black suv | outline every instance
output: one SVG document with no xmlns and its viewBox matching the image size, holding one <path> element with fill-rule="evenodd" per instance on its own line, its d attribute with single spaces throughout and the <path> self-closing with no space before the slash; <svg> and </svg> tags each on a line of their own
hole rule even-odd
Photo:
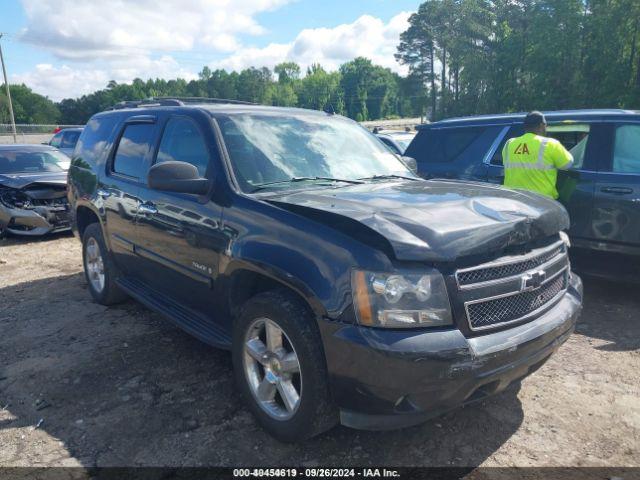
<svg viewBox="0 0 640 480">
<path fill-rule="evenodd" d="M 637 281 L 637 273 L 640 266 L 640 111 L 614 110 L 547 111 L 548 135 L 557 139 L 572 152 L 575 160 L 572 169 L 558 172 L 559 201 L 567 208 L 571 218 L 569 233 L 573 246 L 579 248 L 575 253 L 589 260 L 579 265 L 591 273 Z M 504 176 L 502 161 L 502 149 L 507 139 L 523 135 L 524 113 L 456 118 L 419 126 L 417 135 L 405 154 L 416 159 L 419 174 L 426 178 L 453 178 L 502 184 Z"/>
<path fill-rule="evenodd" d="M 317 434 L 339 422 L 355 428 L 385 429 L 414 424 L 441 412 L 500 391 L 538 368 L 571 335 L 582 303 L 582 281 L 569 270 L 565 230 L 569 219 L 562 206 L 541 196 L 473 183 L 420 180 L 370 133 L 351 120 L 323 112 L 229 103 L 197 103 L 165 99 L 151 103 L 128 103 L 93 116 L 82 133 L 72 159 L 68 192 L 75 229 L 83 243 L 83 261 L 90 292 L 97 302 L 108 305 L 132 296 L 208 344 L 231 350 L 238 387 L 261 424 L 279 439 L 294 441 Z"/>
</svg>

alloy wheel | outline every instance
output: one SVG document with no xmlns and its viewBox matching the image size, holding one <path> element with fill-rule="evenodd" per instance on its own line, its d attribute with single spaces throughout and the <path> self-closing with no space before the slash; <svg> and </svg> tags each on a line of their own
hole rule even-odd
<svg viewBox="0 0 640 480">
<path fill-rule="evenodd" d="M 85 260 L 87 275 L 88 279 L 95 291 L 99 293 L 103 291 L 105 284 L 105 280 L 104 265 L 99 245 L 95 238 L 91 237 L 87 243 L 85 251 Z"/>
<path fill-rule="evenodd" d="M 302 394 L 301 366 L 296 352 L 288 336 L 274 321 L 266 318 L 259 318 L 252 323 L 245 336 L 244 347 L 244 369 L 246 378 L 253 396 L 260 407 L 270 416 L 279 420 L 288 420 L 295 414 L 299 407 Z"/>
</svg>

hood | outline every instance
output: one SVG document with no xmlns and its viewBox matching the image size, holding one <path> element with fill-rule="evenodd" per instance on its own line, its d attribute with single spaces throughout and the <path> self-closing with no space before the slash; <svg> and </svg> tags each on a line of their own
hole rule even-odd
<svg viewBox="0 0 640 480">
<path fill-rule="evenodd" d="M 3 186 L 17 189 L 21 189 L 35 184 L 45 186 L 65 186 L 67 182 L 67 174 L 66 170 L 61 172 L 51 172 L 29 173 L 5 174 L 0 174 L 0 186 Z"/>
<path fill-rule="evenodd" d="M 382 236 L 390 245 L 397 260 L 447 262 L 469 255 L 484 255 L 515 245 L 521 245 L 556 234 L 569 227 L 569 217 L 563 206 L 557 202 L 537 194 L 505 189 L 501 187 L 471 182 L 432 180 L 428 181 L 399 181 L 365 184 L 339 188 L 317 189 L 268 197 L 269 202 L 321 221 L 329 225 L 341 225 L 336 221 L 336 215 L 353 220 Z"/>
</svg>

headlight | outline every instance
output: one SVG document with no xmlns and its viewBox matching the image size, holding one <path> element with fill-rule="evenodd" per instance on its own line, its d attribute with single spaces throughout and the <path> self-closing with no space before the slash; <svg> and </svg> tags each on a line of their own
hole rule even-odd
<svg viewBox="0 0 640 480">
<path fill-rule="evenodd" d="M 452 325 L 451 309 L 443 277 L 440 273 L 434 270 L 418 273 L 386 274 L 354 270 L 352 274 L 352 289 L 356 316 L 360 324 L 368 326 L 392 328 L 409 328 Z"/>
</svg>

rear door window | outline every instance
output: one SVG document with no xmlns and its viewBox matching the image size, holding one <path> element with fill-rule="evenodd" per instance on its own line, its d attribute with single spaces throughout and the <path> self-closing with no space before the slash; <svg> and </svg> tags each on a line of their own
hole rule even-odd
<svg viewBox="0 0 640 480">
<path fill-rule="evenodd" d="M 558 125 L 550 124 L 547 128 L 547 136 L 558 140 L 572 153 L 574 160 L 573 169 L 579 169 L 583 167 L 588 139 L 590 131 L 590 125 L 586 124 L 571 124 L 567 125 L 557 124 Z M 518 137 L 524 135 L 524 129 L 522 125 L 513 125 L 505 136 L 494 153 L 490 161 L 491 165 L 503 166 L 503 160 L 502 154 L 504 146 L 509 139 Z"/>
<path fill-rule="evenodd" d="M 155 124 L 142 123 L 140 124 L 131 124 L 127 125 L 119 141 L 115 154 L 113 162 L 113 172 L 140 180 L 146 176 L 146 165 L 145 161 L 149 154 L 152 147 L 153 136 L 155 129 Z"/>
<path fill-rule="evenodd" d="M 623 125 L 616 128 L 614 144 L 614 149 L 612 167 L 613 173 L 627 173 L 640 174 L 640 125 Z"/>
</svg>

